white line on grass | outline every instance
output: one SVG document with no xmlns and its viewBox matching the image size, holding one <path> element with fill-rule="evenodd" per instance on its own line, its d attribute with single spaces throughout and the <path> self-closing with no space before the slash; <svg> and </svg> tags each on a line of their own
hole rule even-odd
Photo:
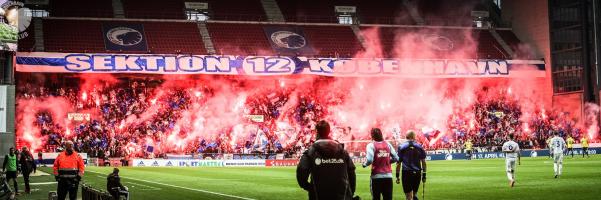
<svg viewBox="0 0 601 200">
<path fill-rule="evenodd" d="M 140 189 L 143 190 L 162 190 L 159 188 L 150 186 L 142 184 L 131 182 L 125 182 L 125 183 L 133 185 L 135 185 L 147 188 L 149 189 Z"/>
<path fill-rule="evenodd" d="M 37 183 L 30 183 L 30 185 L 48 185 L 57 184 L 57 182 L 41 182 Z"/>
<path fill-rule="evenodd" d="M 249 198 L 232 195 L 215 192 L 204 190 L 191 188 L 174 185 L 157 182 L 140 179 L 128 177 L 124 178 L 137 181 L 150 183 L 160 185 L 189 190 L 193 191 L 202 192 L 215 195 L 227 197 L 238 199 L 249 200 L 257 200 L 255 199 Z M 98 172 L 88 170 L 88 172 L 100 174 L 103 174 Z"/>
</svg>

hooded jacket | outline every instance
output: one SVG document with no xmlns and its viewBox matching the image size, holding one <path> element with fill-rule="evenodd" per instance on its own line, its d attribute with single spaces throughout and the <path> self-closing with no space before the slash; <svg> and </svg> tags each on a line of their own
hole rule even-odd
<svg viewBox="0 0 601 200">
<path fill-rule="evenodd" d="M 327 139 L 322 139 L 315 142 L 308 150 L 304 152 L 297 167 L 297 179 L 299 186 L 309 192 L 309 200 L 351 200 L 355 191 L 356 182 L 355 181 L 355 167 L 348 153 L 344 149 L 343 145 L 333 140 Z M 308 180 L 310 176 L 310 182 Z"/>
</svg>

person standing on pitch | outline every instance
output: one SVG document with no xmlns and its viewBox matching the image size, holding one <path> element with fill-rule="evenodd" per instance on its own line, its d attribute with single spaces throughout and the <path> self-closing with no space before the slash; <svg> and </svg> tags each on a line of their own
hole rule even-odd
<svg viewBox="0 0 601 200">
<path fill-rule="evenodd" d="M 589 145 L 586 135 L 581 138 L 582 152 L 583 158 L 584 158 L 585 153 L 587 157 L 590 158 L 588 151 Z"/>
<path fill-rule="evenodd" d="M 417 200 L 417 193 L 420 185 L 420 181 L 426 183 L 426 171 L 427 167 L 426 162 L 426 153 L 422 147 L 415 142 L 415 132 L 411 131 L 408 131 L 406 137 L 408 141 L 402 144 L 398 148 L 398 153 L 399 161 L 397 162 L 396 173 L 396 183 L 398 184 L 401 182 L 399 177 L 399 173 L 402 165 L 402 184 L 405 195 L 407 200 Z"/>
<path fill-rule="evenodd" d="M 348 153 L 344 150 L 343 145 L 330 138 L 330 126 L 327 122 L 322 120 L 315 125 L 317 141 L 307 150 L 303 154 L 297 167 L 296 174 L 297 181 L 300 187 L 308 192 L 309 200 L 351 200 L 355 191 L 356 182 L 355 167 Z M 310 182 L 307 180 L 311 178 Z"/>
<path fill-rule="evenodd" d="M 33 156 L 29 150 L 24 146 L 22 149 L 20 156 L 19 162 L 21 167 L 21 173 L 22 173 L 25 185 L 25 192 L 29 194 L 30 193 L 31 193 L 29 181 L 29 177 L 32 172 L 36 169 L 36 165 L 35 165 Z"/>
<path fill-rule="evenodd" d="M 398 162 L 398 156 L 392 145 L 385 141 L 384 141 L 381 130 L 378 128 L 373 128 L 371 131 L 371 136 L 374 142 L 367 144 L 366 151 L 367 159 L 365 163 L 362 164 L 363 168 L 372 165 L 370 186 L 373 200 L 380 200 L 380 196 L 384 200 L 392 200 L 393 188 L 393 184 L 391 162 Z"/>
<path fill-rule="evenodd" d="M 546 143 L 548 149 L 550 153 L 549 154 L 549 158 L 552 158 L 553 154 L 552 156 L 551 145 L 551 138 L 547 138 Z"/>
<path fill-rule="evenodd" d="M 571 136 L 568 136 L 567 140 L 566 140 L 568 151 L 567 150 L 566 155 L 570 155 L 571 153 L 572 158 L 574 157 L 573 146 L 573 145 L 575 141 Z"/>
<path fill-rule="evenodd" d="M 7 173 L 6 174 L 6 181 L 8 184 L 12 178 L 13 182 L 14 188 L 15 190 L 15 195 L 19 195 L 18 191 L 17 174 L 18 169 L 17 160 L 17 155 L 15 149 L 16 148 L 11 147 L 7 156 L 6 154 L 3 164 L 2 171 Z"/>
<path fill-rule="evenodd" d="M 470 139 L 469 139 L 465 142 L 464 146 L 465 145 L 466 156 L 467 160 L 471 160 L 472 155 L 472 151 L 473 145 Z"/>
<path fill-rule="evenodd" d="M 83 160 L 79 154 L 73 150 L 73 142 L 67 141 L 65 144 L 65 151 L 60 153 L 54 162 L 53 171 L 56 181 L 58 181 L 58 186 L 57 190 L 58 200 L 65 200 L 68 192 L 70 200 L 76 200 L 79 182 L 84 174 L 85 166 Z"/>
<path fill-rule="evenodd" d="M 516 160 L 516 158 L 519 166 L 521 163 L 520 150 L 519 146 L 516 142 L 512 141 L 514 140 L 514 136 L 513 134 L 509 134 L 509 141 L 505 142 L 502 147 L 502 151 L 507 155 L 505 155 L 506 161 L 506 169 L 510 187 L 513 187 L 515 183 L 515 178 Z"/>
<path fill-rule="evenodd" d="M 551 140 L 551 147 L 553 152 L 554 162 L 554 174 L 555 174 L 554 178 L 559 178 L 557 177 L 561 176 L 562 171 L 562 167 L 563 155 L 565 151 L 566 142 L 565 142 L 563 138 L 559 137 L 559 133 L 556 131 L 555 133 L 554 131 L 554 136 Z"/>
</svg>

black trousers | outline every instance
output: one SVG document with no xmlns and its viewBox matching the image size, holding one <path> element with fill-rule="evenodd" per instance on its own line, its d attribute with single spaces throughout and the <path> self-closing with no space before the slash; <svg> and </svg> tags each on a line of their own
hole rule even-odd
<svg viewBox="0 0 601 200">
<path fill-rule="evenodd" d="M 68 192 L 69 195 L 69 199 L 71 200 L 75 200 L 77 199 L 77 195 L 79 182 L 75 179 L 67 179 L 63 178 L 59 180 L 58 185 L 57 192 L 58 200 L 65 200 Z"/>
<path fill-rule="evenodd" d="M 407 171 L 403 170 L 402 173 L 402 181 L 404 193 L 408 193 L 412 191 L 417 194 L 421 181 L 421 171 Z"/>
<path fill-rule="evenodd" d="M 371 181 L 371 189 L 372 199 L 375 200 L 380 200 L 382 196 L 382 200 L 392 200 L 393 188 L 393 179 L 391 178 L 372 178 Z"/>
<path fill-rule="evenodd" d="M 25 186 L 25 190 L 26 192 L 30 192 L 30 183 L 29 179 L 30 175 L 30 172 L 23 171 L 22 173 L 24 180 Z"/>
<path fill-rule="evenodd" d="M 583 153 L 582 154 L 584 158 L 585 155 L 586 153 L 586 156 L 590 157 L 588 153 L 588 147 L 583 147 Z"/>
<path fill-rule="evenodd" d="M 14 192 L 17 193 L 19 192 L 18 188 L 17 175 L 17 171 L 6 171 L 6 179 L 7 183 L 10 183 L 11 178 L 12 179 L 14 188 Z"/>
</svg>

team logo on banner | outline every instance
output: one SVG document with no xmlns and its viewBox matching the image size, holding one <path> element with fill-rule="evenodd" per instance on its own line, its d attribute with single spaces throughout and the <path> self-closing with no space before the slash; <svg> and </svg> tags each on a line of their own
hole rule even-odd
<svg viewBox="0 0 601 200">
<path fill-rule="evenodd" d="M 433 49 L 441 51 L 449 51 L 453 49 L 454 48 L 454 44 L 452 40 L 447 37 L 436 34 L 425 34 L 427 35 L 422 35 L 422 42 L 426 45 Z"/>
<path fill-rule="evenodd" d="M 278 31 L 271 34 L 271 41 L 279 47 L 283 48 L 294 49 L 298 49 L 306 46 L 306 41 L 304 37 L 296 33 L 288 31 Z"/>
<path fill-rule="evenodd" d="M 305 36 L 303 27 L 277 27 L 264 27 L 265 34 L 271 45 L 274 50 L 280 54 L 287 55 L 295 55 L 297 54 L 310 55 L 314 54 L 312 47 L 308 44 L 311 44 Z"/>
<path fill-rule="evenodd" d="M 107 50 L 123 50 L 146 51 L 147 49 L 146 38 L 145 38 L 143 26 L 139 24 L 120 25 L 104 24 L 103 27 L 105 41 L 105 45 Z"/>
<path fill-rule="evenodd" d="M 126 27 L 117 27 L 108 31 L 106 35 L 107 39 L 114 44 L 120 45 L 123 46 L 130 46 L 138 44 L 142 41 L 143 38 L 142 33 L 134 29 Z"/>
</svg>

